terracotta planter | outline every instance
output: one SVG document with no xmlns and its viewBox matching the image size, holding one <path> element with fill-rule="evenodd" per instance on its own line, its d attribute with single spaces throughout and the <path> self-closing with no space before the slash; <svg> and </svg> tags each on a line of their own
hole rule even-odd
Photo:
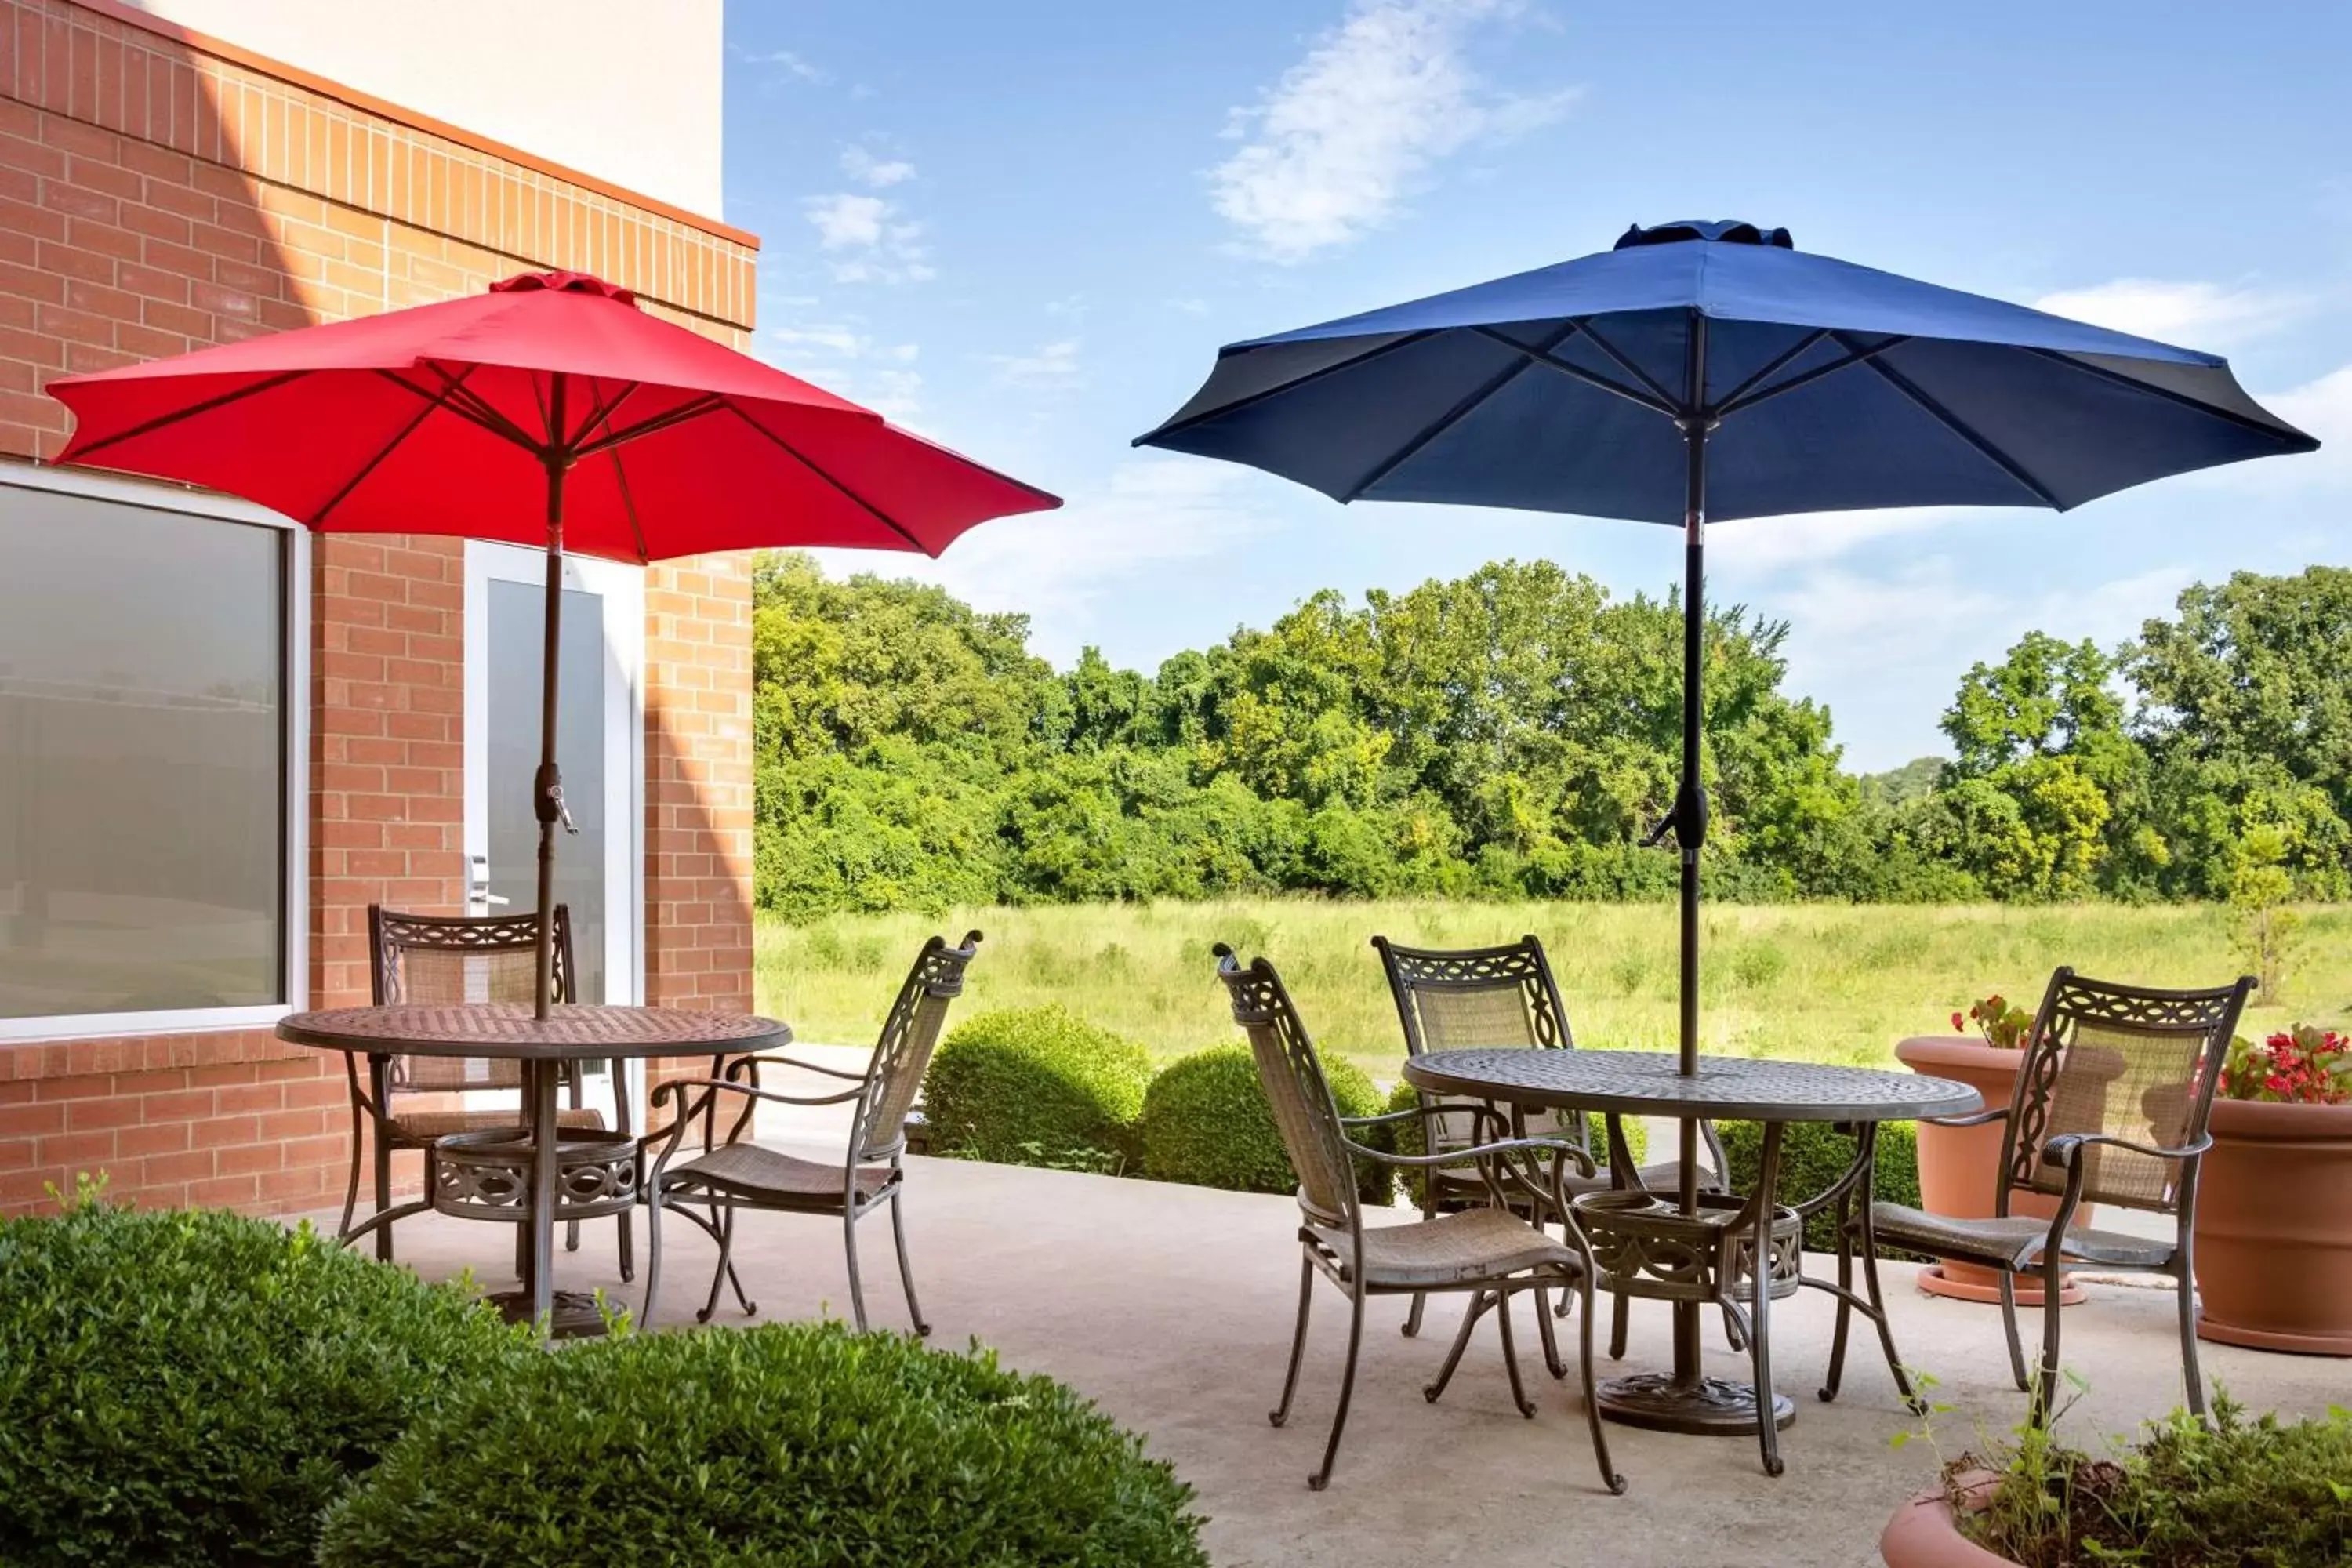
<svg viewBox="0 0 2352 1568">
<path fill-rule="evenodd" d="M 1939 1490 L 1920 1495 L 1897 1510 L 1882 1533 L 1879 1554 L 1888 1568 L 2018 1568 L 2012 1560 L 1980 1548 L 1959 1532 L 1947 1493 Z M 1992 1487 L 1996 1479 L 1986 1473 L 1979 1481 L 1963 1477 L 1964 1499 Z"/>
<path fill-rule="evenodd" d="M 2208 1124 L 2215 1143 L 2204 1159 L 2198 1198 L 2195 1273 L 2201 1310 L 2197 1332 L 2207 1340 L 2263 1349 L 2341 1356 L 2352 1355 L 2352 1105 L 2321 1106 L 2216 1100 Z"/>
<path fill-rule="evenodd" d="M 1994 1213 L 2005 1122 L 1996 1121 L 1971 1128 L 1945 1128 L 1921 1123 L 1916 1131 L 1923 1208 L 1932 1213 L 1959 1218 L 1989 1217 Z M 1896 1058 L 1916 1072 L 1962 1081 L 1979 1090 L 1989 1109 L 2010 1105 L 2025 1052 L 1999 1048 L 1957 1032 L 1951 1035 L 1907 1037 L 1894 1047 Z M 1947 1259 L 1921 1272 L 1918 1286 L 1930 1294 L 1976 1302 L 1999 1301 L 1999 1273 L 1977 1265 Z M 2020 1191 L 2011 1195 L 2011 1214 L 2046 1218 L 2055 1214 L 2055 1199 Z M 2020 1305 L 2040 1307 L 2043 1296 L 2038 1279 L 2019 1277 L 2015 1295 Z M 2062 1305 L 2073 1305 L 2084 1299 L 2080 1287 L 2070 1283 L 2061 1295 Z M 2092 1207 L 2078 1208 L 2078 1224 L 2090 1224 Z"/>
</svg>

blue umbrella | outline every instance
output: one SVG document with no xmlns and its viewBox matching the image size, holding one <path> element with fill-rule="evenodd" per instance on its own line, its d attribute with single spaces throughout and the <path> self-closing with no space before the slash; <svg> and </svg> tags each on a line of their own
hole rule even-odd
<svg viewBox="0 0 2352 1568">
<path fill-rule="evenodd" d="M 1700 857 L 1708 815 L 1700 778 L 1702 584 L 1705 522 L 1800 512 L 1930 505 L 2069 508 L 2168 474 L 2316 447 L 2318 442 L 2263 409 L 2239 385 L 2224 360 L 1794 249 L 1787 231 L 1733 222 L 1681 222 L 1629 230 L 1610 252 L 1223 349 L 1209 380 L 1180 411 L 1137 443 L 1245 463 L 1303 483 L 1341 502 L 1368 500 L 1492 506 L 1681 524 L 1685 541 L 1683 774 L 1675 806 L 1649 840 L 1674 832 L 1681 857 L 1680 1066 L 1697 1072 Z M 1685 1208 L 1695 1203 L 1695 1124 L 1683 1123 Z M 1678 1313 L 1677 1362 L 1696 1357 L 1696 1315 Z"/>
</svg>

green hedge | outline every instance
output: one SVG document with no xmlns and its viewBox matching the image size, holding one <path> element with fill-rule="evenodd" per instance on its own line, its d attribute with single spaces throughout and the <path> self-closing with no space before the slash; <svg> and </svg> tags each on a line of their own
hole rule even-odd
<svg viewBox="0 0 2352 1568">
<path fill-rule="evenodd" d="M 1250 1192 L 1289 1194 L 1298 1184 L 1248 1046 L 1231 1043 L 1201 1050 L 1171 1063 L 1153 1079 L 1146 1095 L 1139 1124 L 1143 1173 L 1152 1179 Z M 1362 1071 L 1342 1058 L 1328 1058 L 1323 1065 L 1337 1107 L 1342 1116 L 1373 1116 L 1385 1108 L 1378 1089 Z M 1386 1205 L 1391 1195 L 1391 1168 L 1367 1160 L 1360 1163 L 1360 1187 L 1368 1202 Z M 1358 1140 L 1386 1150 L 1385 1128 L 1360 1129 Z"/>
<path fill-rule="evenodd" d="M 1785 1125 L 1780 1150 L 1778 1196 L 1784 1203 L 1806 1200 L 1832 1187 L 1851 1165 L 1856 1147 L 1853 1138 L 1823 1122 L 1798 1122 Z M 1880 1126 L 1874 1173 L 1875 1197 L 1916 1207 L 1921 1203 L 1915 1125 L 1908 1123 L 1886 1123 Z M 1751 1192 L 1759 1170 L 1762 1127 L 1754 1122 L 1721 1122 L 1717 1125 L 1731 1165 L 1735 1191 Z M 1827 1209 L 1807 1222 L 1806 1246 L 1820 1252 L 1836 1248 L 1835 1215 Z M 1881 1257 L 1913 1258 L 1918 1255 L 1882 1246 Z"/>
<path fill-rule="evenodd" d="M 539 1357 L 493 1387 L 477 1389 L 415 1427 L 326 1522 L 321 1568 L 568 1568 L 604 1561 L 680 1568 L 836 1568 L 848 1563 L 1128 1568 L 1206 1568 L 1191 1488 L 1085 1402 L 1054 1381 L 1003 1372 L 990 1353 L 944 1354 L 897 1335 L 858 1335 L 834 1322 L 617 1336 Z"/>
<path fill-rule="evenodd" d="M 62 1215 L 0 1221 L 0 1562 L 16 1568 L 134 1564 L 146 1568 L 310 1563 L 322 1509 L 453 1390 L 497 1370 L 536 1360 L 527 1332 L 508 1328 L 459 1286 L 429 1286 L 311 1233 L 216 1212 L 132 1212 L 85 1199 Z"/>
<path fill-rule="evenodd" d="M 983 1012 L 954 1029 L 938 1048 L 925 1079 L 924 1100 L 932 1152 L 1002 1163 L 1119 1172 L 1136 1164 L 1138 1121 L 1150 1074 L 1148 1056 L 1142 1046 L 1086 1021 L 1059 1005 Z"/>
<path fill-rule="evenodd" d="M 1424 1123 L 1421 1119 L 1409 1119 L 1391 1124 L 1387 1131 L 1393 1152 L 1416 1156 L 1425 1152 Z M 1622 1123 L 1625 1139 L 1637 1163 L 1647 1162 L 1647 1129 L 1641 1120 L 1628 1117 Z M 1587 1116 L 1589 1144 L 1594 1158 L 1606 1169 L 1607 1154 L 1605 1119 L 1597 1113 Z M 1399 1082 L 1391 1090 L 1385 1109 L 1391 1110 L 1409 1109 L 1421 1103 L 1418 1092 L 1408 1083 Z M 1416 1206 L 1423 1202 L 1423 1182 L 1421 1171 L 1408 1169 L 1398 1172 L 1407 1199 Z"/>
</svg>

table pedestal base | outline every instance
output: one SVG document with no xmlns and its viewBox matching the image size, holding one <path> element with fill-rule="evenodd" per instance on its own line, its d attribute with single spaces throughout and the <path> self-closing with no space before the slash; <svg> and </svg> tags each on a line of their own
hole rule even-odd
<svg viewBox="0 0 2352 1568">
<path fill-rule="evenodd" d="M 1601 1384 L 1596 1398 L 1601 1416 L 1610 1421 L 1647 1429 L 1719 1436 L 1754 1436 L 1758 1428 L 1757 1396 L 1751 1384 L 1703 1376 L 1683 1381 L 1667 1373 L 1643 1373 L 1612 1379 Z M 1772 1396 L 1775 1429 L 1788 1427 L 1795 1419 L 1792 1401 L 1777 1394 Z"/>
<path fill-rule="evenodd" d="M 606 1333 L 605 1321 L 593 1293 L 564 1290 L 553 1291 L 549 1334 L 551 1338 L 597 1337 Z M 485 1297 L 509 1322 L 528 1321 L 532 1315 L 530 1293 L 517 1289 Z"/>
</svg>

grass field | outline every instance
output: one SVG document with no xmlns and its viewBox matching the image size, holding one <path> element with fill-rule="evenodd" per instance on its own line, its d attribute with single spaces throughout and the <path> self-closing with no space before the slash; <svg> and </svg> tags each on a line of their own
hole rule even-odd
<svg viewBox="0 0 2352 1568">
<path fill-rule="evenodd" d="M 1580 1045 L 1671 1049 L 1675 1022 L 1675 914 L 1670 906 L 1249 900 L 1235 902 L 963 910 L 942 921 L 912 915 L 839 917 L 801 928 L 763 919 L 755 936 L 758 1003 L 810 1042 L 868 1045 L 917 946 L 931 931 L 987 933 L 959 1011 L 1056 1001 L 1167 1056 L 1235 1037 L 1209 952 L 1219 939 L 1278 964 L 1319 1043 L 1390 1080 L 1403 1047 L 1370 936 L 1378 931 L 1410 945 L 1469 947 L 1537 932 L 1548 948 Z M 2055 964 L 2070 963 L 2085 974 L 2163 985 L 2218 984 L 2245 967 L 2231 952 L 2226 911 L 2214 908 L 1721 906 L 1706 911 L 1702 1024 L 1707 1050 L 1856 1063 L 1891 1062 L 1890 1046 L 1905 1035 L 1948 1031 L 1951 1011 L 1996 990 L 2031 1009 Z M 2297 1020 L 2342 1027 L 2352 1022 L 2352 906 L 2309 910 L 2280 999 L 2248 1013 L 2248 1035 Z"/>
</svg>

